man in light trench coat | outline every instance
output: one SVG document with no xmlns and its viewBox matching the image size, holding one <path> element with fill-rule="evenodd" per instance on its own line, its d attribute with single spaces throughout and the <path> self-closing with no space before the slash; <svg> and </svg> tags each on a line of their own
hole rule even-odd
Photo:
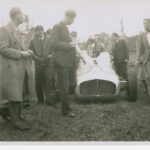
<svg viewBox="0 0 150 150">
<path fill-rule="evenodd" d="M 22 107 L 22 103 L 23 85 L 25 77 L 26 76 L 27 76 L 28 86 L 30 97 L 30 99 L 35 98 L 35 91 L 33 74 L 32 69 L 32 61 L 31 59 L 32 51 L 28 50 L 25 50 L 25 48 L 21 34 L 19 31 L 18 26 L 23 23 L 24 16 L 20 9 L 18 8 L 12 8 L 10 11 L 10 15 L 11 21 L 7 26 L 0 28 L 0 83 L 0 99 L 0 104 L 4 105 L 8 102 L 8 110 L 7 114 L 6 111 L 0 107 L 0 114 L 3 118 L 3 119 L 7 120 L 10 114 L 11 123 L 16 127 L 16 128 L 21 130 L 28 129 L 30 128 L 29 124 L 21 117 Z"/>
</svg>

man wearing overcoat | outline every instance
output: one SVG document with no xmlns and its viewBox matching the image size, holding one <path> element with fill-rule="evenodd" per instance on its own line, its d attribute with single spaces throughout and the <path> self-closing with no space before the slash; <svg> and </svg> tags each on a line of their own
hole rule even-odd
<svg viewBox="0 0 150 150">
<path fill-rule="evenodd" d="M 146 89 L 147 94 L 150 96 L 150 19 L 148 18 L 149 19 L 144 19 L 143 21 L 144 27 L 146 31 L 146 32 L 141 35 L 140 36 L 138 43 L 138 47 L 136 57 L 136 63 L 138 67 L 138 80 L 143 82 L 144 85 Z"/>
<path fill-rule="evenodd" d="M 0 74 L 1 78 L 1 90 L 0 88 L 1 94 L 1 103 L 4 99 L 4 101 L 8 101 L 9 105 L 9 112 L 8 114 L 3 113 L 3 111 L 0 111 L 1 116 L 5 119 L 8 119 L 9 115 L 10 112 L 10 115 L 12 124 L 18 129 L 22 130 L 30 128 L 29 124 L 21 117 L 22 112 L 23 88 L 24 79 L 27 74 L 28 87 L 30 98 L 31 99 L 35 99 L 36 95 L 35 94 L 34 79 L 32 69 L 32 62 L 31 58 L 32 52 L 31 50 L 26 50 L 24 46 L 23 40 L 20 32 L 18 28 L 19 25 L 23 23 L 24 16 L 22 12 L 19 8 L 12 8 L 10 11 L 10 15 L 11 21 L 7 26 L 0 28 L 0 52 L 1 70 Z"/>
</svg>

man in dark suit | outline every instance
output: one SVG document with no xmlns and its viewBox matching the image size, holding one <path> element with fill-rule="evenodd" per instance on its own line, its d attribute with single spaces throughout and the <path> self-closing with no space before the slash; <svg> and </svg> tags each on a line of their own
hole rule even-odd
<svg viewBox="0 0 150 150">
<path fill-rule="evenodd" d="M 138 67 L 138 80 L 143 82 L 142 83 L 144 84 L 147 94 L 150 96 L 150 19 L 144 19 L 143 21 L 144 27 L 146 31 L 146 32 L 141 35 L 140 36 L 138 43 L 138 47 L 136 57 L 136 64 Z"/>
<path fill-rule="evenodd" d="M 126 41 L 122 39 L 119 39 L 119 35 L 117 33 L 113 33 L 112 35 L 112 39 L 114 43 L 112 45 L 112 57 L 113 59 L 116 72 L 119 76 L 120 77 L 126 80 L 127 80 L 127 64 L 129 59 L 128 48 Z"/>
<path fill-rule="evenodd" d="M 73 22 L 76 16 L 76 14 L 74 11 L 70 10 L 67 10 L 65 14 L 64 20 L 59 23 L 53 27 L 52 33 L 51 36 L 51 47 L 53 48 L 54 54 L 54 64 L 57 74 L 59 91 L 60 95 L 61 105 L 61 114 L 67 117 L 74 117 L 75 115 L 71 110 L 69 103 L 69 99 L 68 99 L 70 84 L 74 79 L 73 78 L 73 71 L 75 64 L 75 53 L 76 55 L 75 48 L 75 43 L 72 42 L 71 36 L 68 30 L 67 25 L 71 25 Z"/>
<path fill-rule="evenodd" d="M 29 129 L 29 126 L 27 122 L 23 120 L 21 116 L 22 112 L 22 100 L 23 86 L 25 75 L 27 75 L 28 81 L 28 86 L 30 99 L 35 98 L 35 94 L 34 79 L 32 69 L 32 58 L 31 60 L 32 51 L 30 50 L 26 50 L 24 46 L 23 40 L 20 32 L 18 28 L 19 25 L 23 23 L 24 16 L 19 8 L 12 8 L 10 11 L 10 17 L 12 21 L 6 26 L 1 28 L 0 31 L 0 58 L 1 64 L 0 62 L 1 73 L 0 71 L 1 77 L 1 97 L 0 95 L 1 99 L 0 101 L 4 100 L 8 100 L 9 104 L 9 110 L 11 118 L 12 123 L 16 128 L 21 130 L 28 129 Z M 6 120 L 8 117 L 8 113 L 7 115 L 2 112 L 0 112 L 0 113 Z"/>
<path fill-rule="evenodd" d="M 30 46 L 30 48 L 33 52 L 33 59 L 35 62 L 35 78 L 36 90 L 38 99 L 38 103 L 42 103 L 44 102 L 44 98 L 46 99 L 46 103 L 52 105 L 54 104 L 53 98 L 51 95 L 54 89 L 54 82 L 53 84 L 54 79 L 54 75 L 53 68 L 51 60 L 51 56 L 52 56 L 51 50 L 49 44 L 49 38 L 46 37 L 46 35 L 44 35 L 44 30 L 42 26 L 40 25 L 39 25 L 35 27 L 35 38 L 31 41 Z"/>
</svg>

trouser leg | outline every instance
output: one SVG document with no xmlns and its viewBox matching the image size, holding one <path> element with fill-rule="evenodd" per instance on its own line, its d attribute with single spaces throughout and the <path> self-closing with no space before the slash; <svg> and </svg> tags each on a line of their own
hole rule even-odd
<svg viewBox="0 0 150 150">
<path fill-rule="evenodd" d="M 9 110 L 12 122 L 12 123 L 14 126 L 16 128 L 20 130 L 30 129 L 28 128 L 30 128 L 28 124 L 26 124 L 26 122 L 22 120 L 21 116 L 22 112 L 22 102 L 16 102 L 10 101 L 9 106 Z"/>
<path fill-rule="evenodd" d="M 44 84 L 44 89 L 45 93 L 46 101 L 48 104 L 54 104 L 55 103 L 54 100 L 55 93 L 53 92 L 55 92 L 53 80 L 54 77 L 52 68 L 50 67 L 46 67 L 44 73 L 44 79 L 45 77 Z"/>
<path fill-rule="evenodd" d="M 70 83 L 69 94 L 74 94 L 76 84 L 75 75 L 75 68 L 70 68 L 69 71 L 69 77 Z"/>
<path fill-rule="evenodd" d="M 146 80 L 147 92 L 150 97 L 150 78 L 149 76 Z"/>
<path fill-rule="evenodd" d="M 21 119 L 22 111 L 22 102 L 10 102 L 9 105 L 9 109 L 12 121 L 14 123 L 19 120 Z"/>
<path fill-rule="evenodd" d="M 120 66 L 120 73 L 121 77 L 122 77 L 127 80 L 127 63 L 121 63 Z"/>
<path fill-rule="evenodd" d="M 62 114 L 65 114 L 69 112 L 70 111 L 69 100 L 68 95 L 69 97 L 69 69 L 64 67 L 65 68 L 57 68 L 57 72 L 58 82 L 59 91 L 61 103 L 61 110 Z"/>
<path fill-rule="evenodd" d="M 118 62 L 114 62 L 115 70 L 118 76 L 120 76 L 119 67 L 119 63 Z"/>
<path fill-rule="evenodd" d="M 8 107 L 2 107 L 4 108 L 0 108 L 0 114 L 3 119 L 3 120 L 7 121 L 10 120 L 10 116 L 9 109 Z"/>
<path fill-rule="evenodd" d="M 128 64 L 124 63 L 115 62 L 115 68 L 116 72 L 118 75 L 118 76 L 123 78 L 127 80 L 127 65 Z"/>
<path fill-rule="evenodd" d="M 146 80 L 141 80 L 142 85 L 143 89 L 143 90 L 147 95 L 148 93 L 148 89 L 147 85 Z"/>
<path fill-rule="evenodd" d="M 18 104 L 20 102 L 10 102 L 9 105 L 9 109 L 12 121 L 14 123 L 19 120 L 19 117 L 20 113 L 19 115 Z"/>
<path fill-rule="evenodd" d="M 30 106 L 29 95 L 28 81 L 28 76 L 26 72 L 25 74 L 23 86 L 23 107 L 25 108 L 29 106 Z"/>
<path fill-rule="evenodd" d="M 42 66 L 37 66 L 36 64 L 35 71 L 35 79 L 36 91 L 38 99 L 39 104 L 40 103 L 44 102 L 44 88 L 43 90 L 44 86 L 43 83 L 44 85 L 44 80 L 43 82 L 44 78 L 43 73 L 44 75 Z"/>
</svg>

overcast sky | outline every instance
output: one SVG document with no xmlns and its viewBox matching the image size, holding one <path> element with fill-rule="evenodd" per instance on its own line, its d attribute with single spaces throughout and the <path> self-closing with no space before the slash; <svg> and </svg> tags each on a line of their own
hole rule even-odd
<svg viewBox="0 0 150 150">
<path fill-rule="evenodd" d="M 142 22 L 143 18 L 150 18 L 150 0 L 0 0 L 0 24 L 7 24 L 9 17 L 9 11 L 11 7 L 17 6 L 21 8 L 25 14 L 28 14 L 31 19 L 31 24 L 35 26 L 35 25 L 39 24 L 43 25 L 45 29 L 50 28 L 57 23 L 62 19 L 64 15 L 64 11 L 68 9 L 74 9 L 77 13 L 77 17 L 74 23 L 69 30 L 74 30 L 78 32 L 79 38 L 82 40 L 87 39 L 89 35 L 97 33 L 105 32 L 110 34 L 114 32 L 120 33 L 121 29 L 120 20 L 123 19 L 124 29 L 125 34 L 129 36 L 132 35 L 138 34 L 139 32 L 144 30 Z"/>
</svg>

